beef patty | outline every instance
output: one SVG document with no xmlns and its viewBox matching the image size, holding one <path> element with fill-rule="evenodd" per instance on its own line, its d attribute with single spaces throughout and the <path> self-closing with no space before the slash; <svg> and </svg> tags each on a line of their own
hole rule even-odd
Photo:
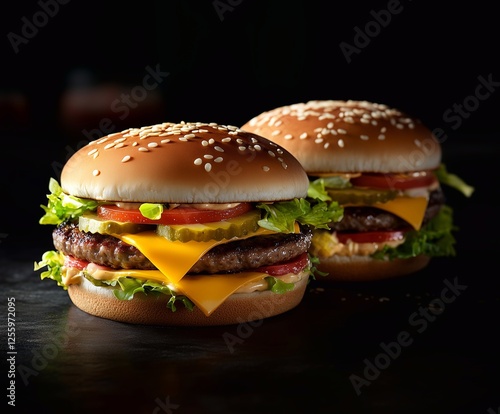
<svg viewBox="0 0 500 414">
<path fill-rule="evenodd" d="M 337 231 L 357 232 L 380 231 L 389 231 L 403 229 L 409 226 L 407 222 L 395 215 L 386 211 L 372 207 L 356 207 L 350 206 L 344 208 L 344 214 L 341 221 L 329 224 L 331 229 Z M 442 190 L 440 188 L 431 192 L 429 196 L 429 200 L 426 212 L 424 217 L 423 226 L 438 213 L 445 200 Z"/>
<path fill-rule="evenodd" d="M 252 237 L 215 246 L 210 250 L 190 269 L 189 273 L 212 273 L 237 272 L 248 270 L 289 260 L 307 251 L 311 243 L 311 231 L 305 228 L 300 233 L 286 234 L 278 233 L 269 235 Z M 64 254 L 101 265 L 115 268 L 153 270 L 157 268 L 138 249 L 112 236 L 82 232 L 76 223 L 66 222 L 59 225 L 53 232 L 53 240 L 55 248 Z"/>
</svg>

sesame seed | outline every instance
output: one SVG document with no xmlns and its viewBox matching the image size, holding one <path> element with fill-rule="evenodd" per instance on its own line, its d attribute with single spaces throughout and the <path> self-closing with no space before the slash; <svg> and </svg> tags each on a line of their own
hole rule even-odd
<svg viewBox="0 0 500 414">
<path fill-rule="evenodd" d="M 127 155 L 122 158 L 121 162 L 124 163 L 130 160 L 131 158 L 131 156 Z"/>
<path fill-rule="evenodd" d="M 273 136 L 279 135 L 281 132 L 280 130 L 275 130 L 270 134 Z"/>
<path fill-rule="evenodd" d="M 368 141 L 369 137 L 368 135 L 360 135 L 360 137 L 361 139 L 366 141 L 367 139 Z"/>
<path fill-rule="evenodd" d="M 90 156 L 97 152 L 98 150 L 95 148 L 93 149 L 92 150 L 88 152 L 89 157 Z"/>
<path fill-rule="evenodd" d="M 117 144 L 113 143 L 109 143 L 111 144 L 107 144 L 104 148 L 105 150 L 108 149 L 112 148 Z"/>
<path fill-rule="evenodd" d="M 139 147 L 138 150 L 142 152 L 149 152 L 149 149 L 144 147 Z"/>
<path fill-rule="evenodd" d="M 284 169 L 287 169 L 288 166 L 287 165 L 285 162 L 282 162 L 281 164 Z"/>
<path fill-rule="evenodd" d="M 221 141 L 224 143 L 226 143 L 231 142 L 231 138 L 229 137 L 225 138 L 224 137 Z"/>
<path fill-rule="evenodd" d="M 150 142 L 152 143 L 148 143 L 148 147 L 153 148 L 158 147 L 159 144 L 156 142 Z"/>
<path fill-rule="evenodd" d="M 324 149 L 327 149 L 329 147 L 330 143 L 328 142 L 327 142 L 323 145 Z"/>
<path fill-rule="evenodd" d="M 305 132 L 301 134 L 299 138 L 302 139 L 306 139 L 308 136 L 309 135 Z"/>
<path fill-rule="evenodd" d="M 212 159 L 214 158 L 213 155 L 207 154 L 206 153 L 203 157 L 206 159 Z"/>
<path fill-rule="evenodd" d="M 381 133 L 385 133 L 387 129 L 386 127 L 382 127 L 380 131 Z"/>
<path fill-rule="evenodd" d="M 205 169 L 205 171 L 210 172 L 212 168 L 212 165 L 210 163 L 206 163 L 204 167 Z"/>
<path fill-rule="evenodd" d="M 92 173 L 94 176 L 98 176 L 100 173 L 100 171 L 96 169 L 95 170 L 94 169 Z"/>
<path fill-rule="evenodd" d="M 197 136 L 194 134 L 188 134 L 184 136 L 184 138 L 191 139 L 191 138 L 195 138 Z"/>
<path fill-rule="evenodd" d="M 262 147 L 258 144 L 254 146 L 255 150 L 260 151 L 262 150 Z"/>
<path fill-rule="evenodd" d="M 321 135 L 318 139 L 317 137 L 314 142 L 318 144 L 323 142 L 324 141 L 322 137 L 321 139 Z"/>
<path fill-rule="evenodd" d="M 378 137 L 379 140 L 384 140 L 385 139 L 385 135 L 383 134 L 379 134 Z"/>
<path fill-rule="evenodd" d="M 263 171 L 268 172 L 270 169 L 270 167 L 266 166 L 264 166 L 262 167 Z"/>
<path fill-rule="evenodd" d="M 116 144 L 114 148 L 116 149 L 121 148 L 126 146 L 127 145 L 122 142 L 121 142 L 117 144 Z"/>
<path fill-rule="evenodd" d="M 289 140 L 293 138 L 293 135 L 292 134 L 288 134 L 284 136 L 284 139 Z"/>
<path fill-rule="evenodd" d="M 214 149 L 219 152 L 224 152 L 224 149 L 219 146 L 214 146 Z"/>
<path fill-rule="evenodd" d="M 337 132 L 341 134 L 347 134 L 347 131 L 344 129 L 339 128 L 338 130 L 337 128 Z"/>
<path fill-rule="evenodd" d="M 245 151 L 247 148 L 244 146 L 240 146 L 237 148 L 241 151 Z"/>
<path fill-rule="evenodd" d="M 164 139 L 160 141 L 163 145 L 164 144 L 171 142 L 171 140 L 169 139 Z"/>
<path fill-rule="evenodd" d="M 214 159 L 214 162 L 219 163 L 223 161 L 223 158 L 222 157 L 218 157 Z"/>
<path fill-rule="evenodd" d="M 98 151 L 93 154 L 93 158 L 96 159 L 98 157 L 99 153 Z"/>
<path fill-rule="evenodd" d="M 198 158 L 194 160 L 194 164 L 197 165 L 201 165 L 203 161 L 202 160 L 201 158 Z"/>
<path fill-rule="evenodd" d="M 122 142 L 126 140 L 126 137 L 121 137 L 123 138 L 119 138 L 114 141 L 116 144 L 117 142 L 117 144 Z"/>
<path fill-rule="evenodd" d="M 344 148 L 344 143 L 343 139 L 339 139 L 337 142 L 337 143 L 340 148 Z"/>
<path fill-rule="evenodd" d="M 136 141 L 134 142 L 133 142 L 132 146 L 134 146 L 134 147 L 138 145 L 138 142 Z"/>
<path fill-rule="evenodd" d="M 100 139 L 97 141 L 96 142 L 97 144 L 101 144 L 107 141 L 108 139 L 108 137 L 103 137 L 105 138 Z"/>
<path fill-rule="evenodd" d="M 275 157 L 275 153 L 274 152 L 269 150 L 268 153 L 270 156 Z"/>
</svg>

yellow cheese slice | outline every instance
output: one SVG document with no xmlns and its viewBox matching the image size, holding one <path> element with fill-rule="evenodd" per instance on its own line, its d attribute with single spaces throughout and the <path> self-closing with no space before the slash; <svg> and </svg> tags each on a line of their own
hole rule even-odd
<svg viewBox="0 0 500 414">
<path fill-rule="evenodd" d="M 189 276 L 176 283 L 172 283 L 175 291 L 179 294 L 183 294 L 191 300 L 208 316 L 216 309 L 232 294 L 242 286 L 247 283 L 263 279 L 269 275 L 262 272 L 242 272 L 232 275 L 217 274 Z M 131 277 L 143 280 L 153 280 L 161 282 L 165 282 L 165 276 L 158 270 L 138 270 L 132 269 L 108 270 L 96 268 L 89 271 L 90 276 L 98 280 L 115 280 L 121 277 Z"/>
<path fill-rule="evenodd" d="M 220 274 L 195 276 L 191 275 L 181 280 L 176 286 L 183 293 L 190 299 L 208 316 L 224 302 L 228 297 L 245 284 L 253 281 L 260 280 L 270 275 L 260 272 L 242 272 L 236 274 L 228 275 Z"/>
<path fill-rule="evenodd" d="M 209 250 L 217 245 L 226 243 L 232 240 L 223 240 L 217 241 L 213 240 L 205 242 L 191 241 L 187 242 L 171 241 L 163 237 L 158 235 L 153 231 L 147 231 L 134 234 L 125 233 L 113 235 L 126 243 L 134 246 L 156 266 L 164 276 L 163 282 L 170 282 L 176 284 L 180 281 L 195 263 Z M 239 239 L 242 239 L 254 236 L 275 233 L 272 231 L 261 228 L 257 231 Z"/>
<path fill-rule="evenodd" d="M 156 266 L 159 271 L 149 271 L 129 270 L 123 271 L 130 276 L 157 280 L 164 283 L 173 285 L 175 289 L 189 298 L 208 316 L 229 296 L 243 285 L 249 282 L 264 278 L 267 274 L 259 272 L 243 272 L 232 275 L 204 275 L 184 277 L 194 264 L 209 250 L 217 245 L 229 242 L 232 240 L 209 241 L 205 242 L 191 241 L 187 242 L 171 241 L 156 234 L 153 230 L 134 234 L 125 233 L 113 235 L 122 241 L 135 247 L 142 253 Z M 255 232 L 239 238 L 239 240 L 255 236 L 271 234 L 276 232 L 262 228 L 260 228 Z M 300 232 L 299 224 L 295 224 L 295 232 Z"/>
<path fill-rule="evenodd" d="M 371 206 L 384 210 L 396 215 L 409 223 L 414 228 L 418 231 L 421 227 L 427 206 L 429 200 L 425 197 L 415 197 L 401 196 L 384 203 L 376 203 L 369 206 Z M 346 206 L 353 205 L 352 203 L 344 206 Z"/>
</svg>

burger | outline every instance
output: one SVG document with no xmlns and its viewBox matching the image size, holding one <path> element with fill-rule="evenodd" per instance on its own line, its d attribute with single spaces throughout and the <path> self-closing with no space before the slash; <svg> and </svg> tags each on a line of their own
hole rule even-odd
<svg viewBox="0 0 500 414">
<path fill-rule="evenodd" d="M 40 220 L 41 224 L 55 226 L 52 234 L 54 249 L 44 253 L 41 260 L 35 263 L 35 270 L 44 269 L 40 276 L 54 280 L 67 291 L 74 305 L 89 314 L 117 321 L 142 324 L 194 326 L 235 324 L 278 315 L 300 304 L 314 267 L 308 253 L 314 227 L 328 228 L 328 223 L 340 215 L 339 208 L 332 209 L 324 203 L 311 203 L 306 199 L 309 181 L 300 163 L 288 152 L 272 141 L 232 126 L 209 123 L 193 123 L 181 122 L 126 129 L 90 142 L 71 156 L 62 169 L 60 181 L 50 178 L 47 205 L 41 205 L 45 213 Z"/>
<path fill-rule="evenodd" d="M 315 229 L 309 252 L 320 261 L 316 269 L 328 274 L 320 280 L 350 281 L 368 281 L 410 274 L 426 267 L 432 257 L 455 255 L 455 239 L 452 233 L 455 229 L 451 208 L 447 206 L 441 184 L 445 183 L 454 186 L 468 196 L 474 190 L 455 175 L 448 173 L 441 161 L 441 146 L 437 138 L 421 121 L 387 105 L 364 101 L 317 100 L 276 108 L 259 114 L 242 126 L 243 130 L 259 134 L 272 140 L 292 153 L 302 164 L 310 179 L 309 197 L 316 197 L 328 202 L 337 201 L 343 208 L 343 218 L 330 224 L 328 229 Z"/>
</svg>

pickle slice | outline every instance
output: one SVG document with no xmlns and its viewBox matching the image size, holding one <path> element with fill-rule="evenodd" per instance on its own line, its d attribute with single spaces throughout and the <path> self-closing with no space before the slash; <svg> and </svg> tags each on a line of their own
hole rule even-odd
<svg viewBox="0 0 500 414">
<path fill-rule="evenodd" d="M 134 233 L 139 233 L 139 232 L 151 229 L 151 225 L 145 224 L 140 224 L 125 222 L 119 222 L 100 218 L 97 214 L 87 213 L 79 217 L 79 230 L 85 232 L 105 234 Z"/>
<path fill-rule="evenodd" d="M 357 204 L 370 205 L 378 202 L 383 203 L 393 199 L 397 196 L 398 192 L 394 190 L 370 189 L 351 187 L 350 188 L 336 189 L 327 189 L 327 191 L 332 200 L 337 202 L 342 205 L 347 204 Z"/>
<path fill-rule="evenodd" d="M 176 241 L 187 242 L 192 240 L 197 241 L 203 241 L 229 239 L 236 237 L 241 237 L 256 231 L 259 227 L 258 222 L 261 217 L 260 211 L 254 210 L 236 217 L 222 221 L 210 223 L 183 224 L 175 225 L 157 225 L 157 234 L 171 241 Z"/>
</svg>

